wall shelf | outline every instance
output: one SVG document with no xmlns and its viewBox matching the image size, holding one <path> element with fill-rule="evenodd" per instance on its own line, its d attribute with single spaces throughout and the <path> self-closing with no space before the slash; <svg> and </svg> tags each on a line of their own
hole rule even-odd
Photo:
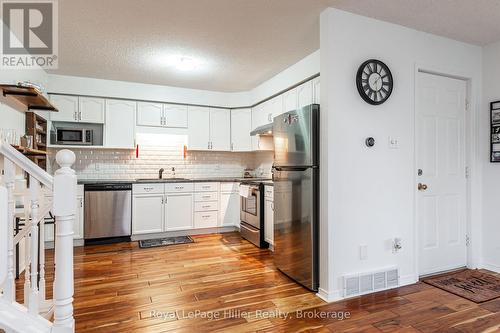
<svg viewBox="0 0 500 333">
<path fill-rule="evenodd" d="M 7 103 L 10 100 L 13 100 L 17 105 L 24 106 L 25 109 L 19 111 L 41 110 L 46 111 L 58 112 L 57 108 L 51 104 L 43 94 L 35 88 L 31 87 L 26 87 L 14 85 L 0 85 L 2 99 L 5 99 Z M 12 103 L 8 103 L 12 106 Z"/>
</svg>

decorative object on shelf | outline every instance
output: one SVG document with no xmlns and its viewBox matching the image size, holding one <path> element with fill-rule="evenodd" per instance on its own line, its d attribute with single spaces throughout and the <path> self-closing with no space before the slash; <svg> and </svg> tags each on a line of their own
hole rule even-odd
<svg viewBox="0 0 500 333">
<path fill-rule="evenodd" d="M 490 140 L 490 162 L 495 163 L 500 162 L 500 101 L 490 102 L 490 123 L 491 127 Z"/>
<path fill-rule="evenodd" d="M 49 102 L 48 100 L 37 87 L 32 86 L 14 85 L 6 85 L 4 84 L 0 86 L 2 101 L 12 107 L 21 111 L 40 110 L 58 112 L 58 109 Z"/>
<path fill-rule="evenodd" d="M 361 64 L 357 72 L 356 79 L 357 90 L 364 101 L 372 105 L 379 105 L 384 103 L 391 96 L 393 89 L 393 77 L 391 72 L 387 65 L 380 60 L 370 59 Z"/>
<path fill-rule="evenodd" d="M 372 147 L 375 145 L 375 139 L 373 137 L 369 137 L 367 138 L 366 138 L 365 142 L 366 146 L 371 148 Z"/>
<path fill-rule="evenodd" d="M 25 126 L 26 133 L 26 144 L 22 146 L 29 151 L 24 152 L 32 161 L 46 171 L 47 139 L 47 120 L 41 116 L 33 112 L 26 112 L 26 128 Z"/>
</svg>

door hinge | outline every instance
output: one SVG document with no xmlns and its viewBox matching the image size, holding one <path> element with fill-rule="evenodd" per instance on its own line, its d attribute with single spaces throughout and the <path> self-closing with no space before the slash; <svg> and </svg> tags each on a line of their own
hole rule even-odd
<svg viewBox="0 0 500 333">
<path fill-rule="evenodd" d="M 470 246 L 471 241 L 469 236 L 467 234 L 466 237 L 466 245 L 467 247 Z"/>
</svg>

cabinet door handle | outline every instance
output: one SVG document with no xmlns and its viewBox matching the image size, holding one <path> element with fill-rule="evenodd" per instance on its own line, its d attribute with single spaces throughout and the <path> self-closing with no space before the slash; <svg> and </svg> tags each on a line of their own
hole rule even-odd
<svg viewBox="0 0 500 333">
<path fill-rule="evenodd" d="M 79 111 L 79 120 L 82 120 L 82 113 L 83 112 Z"/>
<path fill-rule="evenodd" d="M 203 208 L 209 208 L 212 206 L 208 205 L 204 205 L 204 206 L 201 207 Z"/>
<path fill-rule="evenodd" d="M 231 151 L 235 150 L 234 149 L 234 143 L 231 143 Z"/>
<path fill-rule="evenodd" d="M 76 115 L 78 115 L 77 111 L 74 111 L 74 120 L 77 121 L 78 120 L 78 116 Z"/>
</svg>

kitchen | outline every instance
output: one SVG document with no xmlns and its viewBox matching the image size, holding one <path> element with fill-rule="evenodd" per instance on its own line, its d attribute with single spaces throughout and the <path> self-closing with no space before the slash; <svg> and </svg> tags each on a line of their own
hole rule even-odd
<svg viewBox="0 0 500 333">
<path fill-rule="evenodd" d="M 495 10 L 482 3 L 482 15 L 466 15 L 475 5 L 465 0 L 458 6 L 424 0 L 431 10 L 417 2 L 382 1 L 376 6 L 358 1 L 303 0 L 243 1 L 97 1 L 39 0 L 51 5 L 56 30 L 51 43 L 38 30 L 29 31 L 51 48 L 55 68 L 0 68 L 0 289 L 0 331 L 25 332 L 31 326 L 34 332 L 211 331 L 301 331 L 318 329 L 346 331 L 414 330 L 423 332 L 453 328 L 466 331 L 489 316 L 488 329 L 496 325 L 498 295 L 490 289 L 488 299 L 477 302 L 426 280 L 443 275 L 465 273 L 459 278 L 498 277 L 498 228 L 495 216 L 498 137 L 486 134 L 499 128 L 497 93 L 498 54 Z M 2 17 L 4 30 L 25 8 L 0 0 L 3 10 L 13 10 L 11 18 Z M 9 47 L 28 46 L 37 39 L 27 41 L 12 32 Z M 454 22 L 467 22 L 478 30 L 465 30 Z M 480 25 L 483 15 L 495 23 Z M 32 9 L 45 17 L 45 6 Z"/>
</svg>

